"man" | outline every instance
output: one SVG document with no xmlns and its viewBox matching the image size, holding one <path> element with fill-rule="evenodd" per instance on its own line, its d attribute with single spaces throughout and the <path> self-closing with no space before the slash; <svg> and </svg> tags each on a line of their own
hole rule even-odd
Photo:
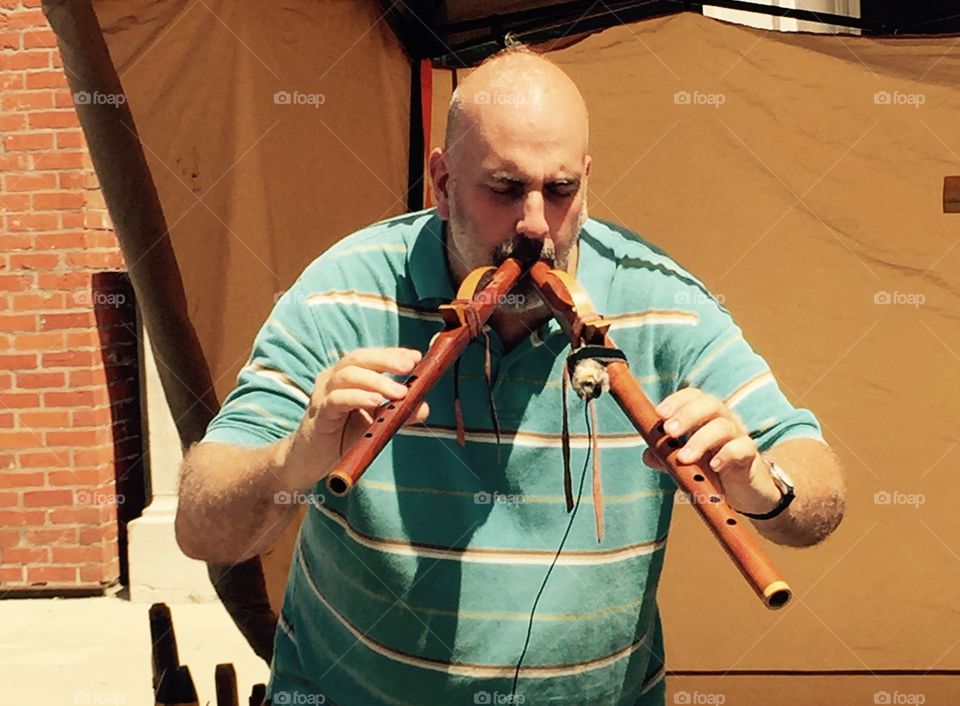
<svg viewBox="0 0 960 706">
<path fill-rule="evenodd" d="M 516 49 L 489 59 L 461 83 L 451 104 L 445 146 L 431 154 L 430 171 L 438 208 L 388 220 L 344 239 L 312 264 L 280 301 L 258 336 L 249 362 L 206 437 L 185 459 L 176 529 L 185 553 L 216 563 L 238 562 L 270 547 L 297 509 L 274 498 L 313 492 L 296 546 L 276 641 L 271 687 L 274 703 L 334 703 L 347 706 L 503 703 L 628 706 L 664 703 L 662 632 L 655 600 L 675 486 L 608 394 L 598 399 L 598 429 L 579 416 L 584 403 L 570 399 L 576 507 L 568 514 L 563 493 L 560 434 L 561 372 L 568 350 L 566 339 L 529 284 L 522 281 L 461 358 L 458 382 L 466 439 L 462 448 L 456 441 L 453 374 L 448 372 L 346 498 L 323 495 L 322 481 L 341 452 L 362 434 L 379 404 L 405 396 L 402 383 L 442 325 L 436 310 L 475 267 L 499 263 L 523 238 L 541 240 L 548 264 L 576 276 L 600 312 L 614 320 L 613 335 L 666 422 L 666 432 L 683 442 L 682 462 L 709 462 L 722 480 L 727 501 L 774 542 L 803 546 L 820 542 L 841 520 L 845 495 L 840 473 L 812 414 L 788 405 L 763 361 L 752 352 L 729 317 L 694 277 L 629 231 L 587 218 L 588 118 L 583 98 L 569 77 L 544 58 Z M 591 433 L 599 433 L 606 509 L 604 539 L 598 544 L 587 491 Z"/>
</svg>

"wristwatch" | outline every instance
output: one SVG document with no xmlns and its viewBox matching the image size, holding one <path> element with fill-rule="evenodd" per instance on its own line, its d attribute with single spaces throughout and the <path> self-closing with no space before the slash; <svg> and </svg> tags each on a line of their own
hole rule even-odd
<svg viewBox="0 0 960 706">
<path fill-rule="evenodd" d="M 771 519 L 781 514 L 791 503 L 795 497 L 793 482 L 783 469 L 774 462 L 767 460 L 773 481 L 781 493 L 781 498 L 777 506 L 770 511 L 765 513 L 752 513 L 737 511 L 741 514 L 752 519 L 764 520 Z"/>
</svg>

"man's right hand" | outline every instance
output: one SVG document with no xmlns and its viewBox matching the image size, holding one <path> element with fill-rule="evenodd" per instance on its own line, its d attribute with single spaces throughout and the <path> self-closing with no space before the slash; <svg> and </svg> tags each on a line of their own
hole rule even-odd
<svg viewBox="0 0 960 706">
<path fill-rule="evenodd" d="M 400 400 L 407 395 L 408 387 L 392 379 L 387 374 L 408 375 L 423 356 L 417 349 L 398 348 L 362 348 L 347 354 L 335 364 L 317 376 L 309 405 L 298 429 L 288 440 L 283 466 L 290 491 L 305 491 L 326 476 L 339 457 L 341 448 L 347 450 L 373 421 L 372 413 L 386 401 Z M 413 424 L 425 421 L 429 413 L 428 405 L 423 401 L 406 423 Z"/>
</svg>

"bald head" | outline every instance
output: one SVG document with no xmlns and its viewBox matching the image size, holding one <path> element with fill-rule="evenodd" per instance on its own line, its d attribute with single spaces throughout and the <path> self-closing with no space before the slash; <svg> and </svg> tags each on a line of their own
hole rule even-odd
<svg viewBox="0 0 960 706">
<path fill-rule="evenodd" d="M 586 153 L 588 137 L 588 116 L 585 101 L 573 80 L 553 62 L 524 48 L 511 48 L 489 58 L 462 81 L 454 93 L 449 108 L 444 148 L 454 160 L 462 153 L 467 152 L 471 140 L 491 138 L 491 134 L 502 135 L 509 131 L 522 138 L 524 132 L 534 137 L 543 136 L 546 129 L 555 139 L 574 139 L 582 141 L 582 151 Z"/>
</svg>

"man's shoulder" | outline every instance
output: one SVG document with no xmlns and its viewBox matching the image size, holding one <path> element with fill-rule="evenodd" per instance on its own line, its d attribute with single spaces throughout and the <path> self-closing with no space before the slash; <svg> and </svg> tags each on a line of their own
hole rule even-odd
<svg viewBox="0 0 960 706">
<path fill-rule="evenodd" d="M 365 226 L 342 238 L 317 257 L 305 269 L 300 278 L 309 283 L 339 277 L 350 279 L 367 272 L 376 270 L 398 274 L 404 270 L 410 253 L 423 231 L 438 230 L 440 221 L 434 208 L 421 211 L 402 214 Z"/>
</svg>

